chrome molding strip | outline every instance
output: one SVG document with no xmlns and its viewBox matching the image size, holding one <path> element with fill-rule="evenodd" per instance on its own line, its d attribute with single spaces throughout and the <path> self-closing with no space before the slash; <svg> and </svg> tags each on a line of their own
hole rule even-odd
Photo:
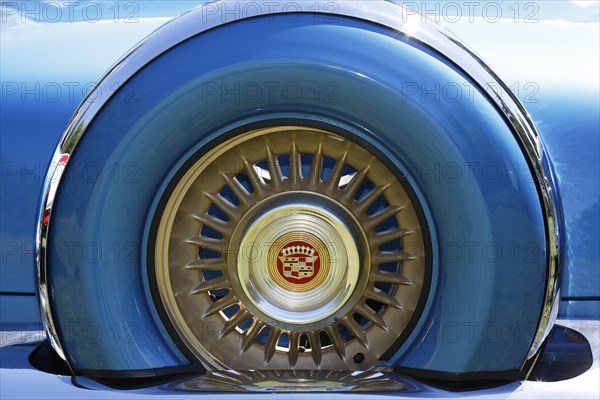
<svg viewBox="0 0 600 400">
<path fill-rule="evenodd" d="M 42 204 L 38 211 L 38 224 L 36 228 L 37 241 L 36 242 L 36 255 L 38 282 L 38 289 L 42 319 L 42 323 L 48 339 L 51 345 L 56 352 L 63 360 L 67 360 L 61 346 L 51 310 L 52 293 L 47 281 L 46 258 L 48 226 L 54 197 L 63 171 L 69 156 L 62 154 L 58 148 L 53 157 L 44 183 Z"/>
<path fill-rule="evenodd" d="M 391 29 L 434 50 L 454 64 L 475 82 L 495 104 L 513 129 L 515 136 L 531 164 L 545 214 L 548 251 L 548 268 L 544 306 L 535 336 L 527 358 L 535 356 L 554 323 L 558 306 L 559 250 L 559 217 L 554 195 L 553 176 L 539 136 L 529 116 L 519 101 L 505 85 L 477 55 L 452 34 L 431 22 L 423 23 L 421 15 L 404 12 L 404 8 L 383 0 L 363 1 L 346 0 L 340 1 L 283 1 L 279 2 L 265 1 L 252 2 L 252 7 L 244 7 L 243 2 L 226 0 L 207 3 L 169 22 L 142 41 L 116 63 L 96 85 L 79 107 L 63 135 L 53 160 L 53 165 L 58 165 L 62 156 L 71 154 L 90 123 L 114 92 L 114 87 L 122 87 L 136 72 L 166 51 L 191 37 L 216 27 L 248 18 L 294 12 L 314 13 L 362 19 Z M 36 250 L 41 304 L 47 332 L 56 351 L 64 358 L 49 306 L 49 289 L 46 283 L 46 242 L 53 197 L 64 169 L 64 164 L 61 168 L 49 167 L 38 219 Z"/>
</svg>

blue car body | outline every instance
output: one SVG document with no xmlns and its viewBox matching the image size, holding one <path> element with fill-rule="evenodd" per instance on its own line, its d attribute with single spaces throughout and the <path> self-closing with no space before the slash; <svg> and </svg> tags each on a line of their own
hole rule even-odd
<svg viewBox="0 0 600 400">
<path fill-rule="evenodd" d="M 104 4 L 100 3 L 64 10 L 46 2 L 7 2 L 2 4 L 2 96 L 0 116 L 1 210 L 0 230 L 2 255 L 0 287 L 1 321 L 4 330 L 27 330 L 41 323 L 37 293 L 35 247 L 40 201 L 58 142 L 78 106 L 97 81 L 121 55 L 151 32 L 182 12 L 203 1 L 160 4 L 153 2 Z M 561 284 L 559 318 L 599 320 L 600 316 L 600 145 L 599 18 L 598 3 L 583 7 L 573 2 L 546 2 L 506 5 L 499 8 L 502 18 L 487 14 L 490 8 L 461 10 L 442 2 L 428 16 L 453 32 L 476 51 L 506 83 L 523 104 L 541 136 L 555 180 L 554 196 L 561 219 L 560 254 Z M 409 352 L 392 356 L 390 364 L 401 358 L 410 368 L 442 370 L 445 363 L 452 373 L 477 368 L 477 364 L 461 364 L 435 342 L 426 342 L 426 332 L 420 339 L 427 350 L 414 355 Z M 185 362 L 185 357 L 166 343 L 157 343 L 161 357 L 143 362 L 133 357 L 119 361 L 127 369 L 142 369 L 148 365 L 170 366 Z M 84 163 L 70 172 L 85 182 L 95 182 L 106 171 L 100 162 Z M 109 172 L 113 178 L 121 181 L 134 180 L 140 175 L 135 164 L 114 163 Z M 109 88 L 119 93 L 117 101 L 124 105 L 138 100 L 137 86 L 126 83 Z M 532 179 L 524 161 L 512 170 L 521 185 L 515 191 L 525 191 Z M 544 256 L 536 247 L 513 248 L 515 260 Z M 107 250 L 109 256 L 126 256 L 130 250 L 124 241 Z M 545 221 L 533 213 L 527 217 L 532 226 L 542 227 Z M 420 3 L 401 2 L 410 11 L 423 12 Z M 75 244 L 66 251 L 80 252 L 93 251 Z M 538 231 L 531 228 L 532 243 L 539 243 Z M 91 360 L 82 369 L 100 368 Z M 447 326 L 452 320 L 447 317 L 437 322 Z M 82 348 L 83 359 L 94 354 Z M 532 296 L 531 301 L 542 303 L 541 296 Z M 429 335 L 438 335 L 432 323 Z M 517 335 L 527 328 L 518 326 L 515 331 Z"/>
</svg>

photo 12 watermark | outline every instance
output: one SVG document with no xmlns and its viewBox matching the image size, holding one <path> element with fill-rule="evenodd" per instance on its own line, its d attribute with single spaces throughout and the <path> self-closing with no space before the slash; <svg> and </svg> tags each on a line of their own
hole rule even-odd
<svg viewBox="0 0 600 400">
<path fill-rule="evenodd" d="M 479 20 L 489 23 L 497 23 L 501 21 L 510 21 L 514 23 L 539 23 L 539 18 L 540 6 L 538 2 L 529 1 L 525 2 L 521 1 L 393 1 L 394 3 L 403 7 L 402 20 L 405 23 L 417 20 L 423 23 L 429 21 L 433 21 L 437 23 L 453 24 L 463 22 L 467 22 L 472 23 Z"/>
<path fill-rule="evenodd" d="M 2 24 L 10 21 L 22 23 L 72 23 L 77 22 L 96 23 L 102 21 L 110 21 L 116 23 L 139 23 L 140 5 L 145 2 L 131 1 L 3 1 L 0 5 L 0 12 Z"/>
</svg>

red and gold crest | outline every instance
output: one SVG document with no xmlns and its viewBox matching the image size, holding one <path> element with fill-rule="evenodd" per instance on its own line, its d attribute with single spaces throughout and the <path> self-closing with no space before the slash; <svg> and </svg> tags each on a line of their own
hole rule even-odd
<svg viewBox="0 0 600 400">
<path fill-rule="evenodd" d="M 307 243 L 298 241 L 291 243 L 289 246 L 282 249 L 278 258 L 278 263 L 277 267 L 280 274 L 290 283 L 307 283 L 315 277 L 319 270 L 320 266 L 319 256 L 315 249 Z"/>
<path fill-rule="evenodd" d="M 320 239 L 310 233 L 300 232 L 292 232 L 282 236 L 274 243 L 269 252 L 269 272 L 274 281 L 285 289 L 293 291 L 307 291 L 313 289 L 323 282 L 328 273 L 329 267 L 329 257 L 327 249 Z"/>
</svg>

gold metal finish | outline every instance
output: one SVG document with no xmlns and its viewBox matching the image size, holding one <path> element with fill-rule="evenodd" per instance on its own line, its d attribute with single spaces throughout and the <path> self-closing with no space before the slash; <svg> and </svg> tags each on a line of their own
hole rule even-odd
<svg viewBox="0 0 600 400">
<path fill-rule="evenodd" d="M 209 368 L 242 370 L 261 369 L 352 370 L 371 367 L 404 331 L 415 310 L 422 291 L 425 270 L 423 233 L 413 204 L 396 176 L 372 153 L 348 139 L 326 131 L 294 126 L 282 126 L 251 131 L 231 139 L 204 154 L 181 178 L 168 199 L 158 228 L 155 246 L 155 276 L 161 300 L 174 328 L 189 349 Z M 365 359 L 358 365 L 353 356 L 360 352 Z M 282 272 L 284 265 L 288 267 L 288 277 Z"/>
</svg>

